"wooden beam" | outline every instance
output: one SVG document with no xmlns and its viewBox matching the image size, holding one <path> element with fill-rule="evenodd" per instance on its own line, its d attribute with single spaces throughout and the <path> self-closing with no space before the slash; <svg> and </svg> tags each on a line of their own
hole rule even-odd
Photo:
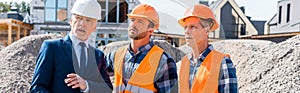
<svg viewBox="0 0 300 93">
<path fill-rule="evenodd" d="M 300 32 L 293 32 L 289 33 L 283 33 L 271 34 L 261 35 L 257 35 L 249 36 L 241 37 L 241 39 L 254 39 L 269 38 L 282 37 L 295 36 L 300 34 Z"/>
<path fill-rule="evenodd" d="M 21 25 L 17 26 L 17 40 L 21 39 L 20 38 L 20 30 L 21 30 L 20 26 Z"/>
<path fill-rule="evenodd" d="M 8 42 L 7 42 L 9 46 L 12 42 L 12 25 L 10 23 L 8 26 Z"/>
<path fill-rule="evenodd" d="M 25 27 L 24 31 L 23 35 L 24 33 L 24 37 L 28 36 L 27 35 L 27 29 Z"/>
</svg>

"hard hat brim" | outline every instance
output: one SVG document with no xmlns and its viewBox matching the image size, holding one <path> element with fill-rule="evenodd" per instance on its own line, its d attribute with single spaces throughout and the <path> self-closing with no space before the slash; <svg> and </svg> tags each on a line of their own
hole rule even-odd
<svg viewBox="0 0 300 93">
<path fill-rule="evenodd" d="M 130 18 L 134 18 L 139 17 L 146 18 L 147 19 L 155 25 L 154 28 L 154 29 L 158 29 L 159 23 L 155 22 L 148 17 L 149 16 L 135 14 L 128 14 L 126 15 Z"/>
<path fill-rule="evenodd" d="M 183 27 L 184 27 L 186 23 L 185 20 L 191 17 L 203 18 L 195 15 L 191 15 L 189 16 L 184 17 L 179 20 L 178 21 L 179 24 Z M 210 29 L 210 31 L 216 31 L 214 30 L 218 29 L 219 25 L 215 19 L 213 19 L 214 24 Z M 202 19 L 206 19 L 208 18 L 204 18 Z"/>
<path fill-rule="evenodd" d="M 101 17 L 91 16 L 81 13 L 76 12 L 71 14 L 74 14 L 87 17 L 90 18 L 98 20 L 101 20 Z"/>
</svg>

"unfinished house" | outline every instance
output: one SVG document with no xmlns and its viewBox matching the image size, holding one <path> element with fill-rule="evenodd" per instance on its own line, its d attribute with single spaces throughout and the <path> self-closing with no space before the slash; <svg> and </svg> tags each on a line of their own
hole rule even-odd
<svg viewBox="0 0 300 93">
<path fill-rule="evenodd" d="M 216 0 L 218 1 L 214 1 L 210 6 L 210 8 L 214 11 L 215 15 L 219 22 L 220 24 L 220 28 L 213 32 L 211 32 L 209 37 L 213 39 L 235 39 L 242 38 L 247 36 L 256 35 L 258 34 L 258 32 L 252 23 L 250 19 L 246 16 L 244 12 L 244 8 L 240 8 L 234 0 Z"/>
<path fill-rule="evenodd" d="M 7 46 L 16 41 L 22 38 L 23 37 L 30 35 L 30 30 L 34 29 L 32 28 L 34 27 L 30 24 L 22 22 L 22 21 L 24 18 L 22 14 L 26 15 L 25 14 L 27 13 L 19 13 L 18 9 L 16 7 L 12 7 L 10 12 L 5 13 L 1 13 L 0 18 L 0 45 L 3 46 Z"/>
<path fill-rule="evenodd" d="M 277 12 L 267 23 L 267 28 L 266 33 L 270 34 L 283 33 L 299 32 L 300 30 L 300 13 L 298 9 L 300 9 L 300 1 L 298 0 L 280 0 L 282 1 L 278 1 Z"/>
<path fill-rule="evenodd" d="M 271 19 L 266 22 L 265 26 L 264 35 L 255 35 L 248 37 L 254 39 L 269 40 L 275 42 L 280 42 L 284 41 L 289 38 L 294 36 L 300 34 L 300 14 L 297 9 L 299 9 L 300 7 L 300 1 L 298 0 L 282 0 L 277 2 L 277 12 Z"/>
<path fill-rule="evenodd" d="M 35 34 L 40 34 L 55 33 L 65 35 L 71 30 L 69 24 L 70 19 L 71 15 L 70 10 L 72 9 L 73 3 L 77 0 L 32 0 L 30 4 L 31 6 L 31 18 L 34 25 L 34 30 L 30 33 Z M 114 41 L 127 40 L 127 29 L 128 25 L 126 19 L 127 19 L 128 5 L 125 0 L 98 0 L 98 3 L 100 3 L 102 8 L 101 13 L 102 11 L 102 20 L 99 20 L 96 33 L 93 34 L 96 39 L 97 46 L 98 45 L 104 45 L 110 42 Z"/>
</svg>

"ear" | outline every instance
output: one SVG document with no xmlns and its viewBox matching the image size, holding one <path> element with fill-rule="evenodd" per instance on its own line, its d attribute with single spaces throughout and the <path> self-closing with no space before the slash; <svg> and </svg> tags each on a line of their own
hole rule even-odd
<svg viewBox="0 0 300 93">
<path fill-rule="evenodd" d="M 210 27 L 206 27 L 204 28 L 208 34 L 209 30 L 210 32 Z"/>
<path fill-rule="evenodd" d="M 95 32 L 97 31 L 97 25 L 93 28 L 96 29 L 92 31 Z"/>
<path fill-rule="evenodd" d="M 154 31 L 154 29 L 153 28 L 149 28 L 148 32 L 150 33 L 148 34 L 152 34 Z"/>
<path fill-rule="evenodd" d="M 70 26 L 71 26 L 73 20 L 72 16 L 73 17 L 72 15 L 69 22 Z"/>
<path fill-rule="evenodd" d="M 207 36 L 209 36 L 210 28 L 211 27 L 207 27 L 205 28 Z"/>
</svg>

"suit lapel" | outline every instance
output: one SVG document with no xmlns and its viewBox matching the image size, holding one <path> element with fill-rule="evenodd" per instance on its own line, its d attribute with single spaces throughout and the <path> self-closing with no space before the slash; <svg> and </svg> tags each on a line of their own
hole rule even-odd
<svg viewBox="0 0 300 93">
<path fill-rule="evenodd" d="M 79 66 L 77 58 L 76 53 L 72 45 L 72 42 L 69 36 L 70 35 L 66 35 L 63 39 L 63 44 L 65 45 L 61 46 L 65 49 L 63 49 L 65 53 L 66 54 L 68 59 L 70 59 L 73 65 L 73 66 L 75 73 L 79 73 Z"/>
<path fill-rule="evenodd" d="M 72 42 L 69 36 L 70 35 L 65 36 L 63 39 L 63 44 L 65 44 L 61 47 L 63 47 L 66 54 L 69 59 L 72 59 L 72 54 L 73 50 L 72 52 L 73 47 L 72 46 Z"/>
</svg>

